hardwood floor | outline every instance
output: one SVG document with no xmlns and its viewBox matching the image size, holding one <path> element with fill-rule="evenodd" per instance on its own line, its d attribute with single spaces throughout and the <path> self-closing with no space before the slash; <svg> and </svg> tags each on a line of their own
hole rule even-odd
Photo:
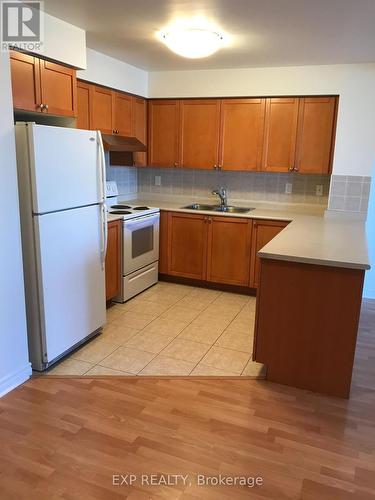
<svg viewBox="0 0 375 500">
<path fill-rule="evenodd" d="M 0 400 L 0 498 L 5 500 L 20 499 L 155 499 L 159 498 L 193 500 L 242 499 L 369 500 L 375 498 L 375 301 L 364 301 L 357 350 L 352 392 L 349 400 L 327 397 L 259 380 L 200 378 L 63 378 L 40 377 L 29 381 Z M 262 477 L 264 484 L 253 488 L 246 486 L 198 486 L 195 474 Z M 191 485 L 178 484 L 170 486 L 149 486 L 141 484 L 141 474 L 188 474 Z M 116 486 L 112 484 L 114 474 L 137 474 L 136 484 Z"/>
</svg>

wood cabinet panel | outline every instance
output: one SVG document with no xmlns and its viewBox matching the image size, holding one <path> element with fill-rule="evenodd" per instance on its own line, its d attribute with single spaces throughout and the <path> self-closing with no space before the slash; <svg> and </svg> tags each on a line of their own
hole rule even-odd
<svg viewBox="0 0 375 500">
<path fill-rule="evenodd" d="M 169 212 L 168 227 L 168 274 L 172 275 L 201 280 L 205 280 L 206 276 L 207 244 L 207 224 L 205 216 L 192 214 L 183 213 Z"/>
<path fill-rule="evenodd" d="M 255 288 L 259 286 L 260 270 L 260 260 L 256 253 L 269 242 L 283 229 L 290 223 L 286 221 L 268 220 L 253 220 L 253 233 L 252 237 L 251 260 L 251 267 L 250 286 Z"/>
<path fill-rule="evenodd" d="M 207 169 L 211 169 L 218 164 L 219 132 L 220 114 L 220 101 L 211 99 L 199 100 L 200 99 L 181 100 L 180 123 L 180 162 L 182 167 Z"/>
<path fill-rule="evenodd" d="M 168 274 L 168 228 L 169 212 L 165 211 L 161 211 L 160 214 L 160 230 L 159 228 L 160 233 L 159 240 L 159 273 L 164 274 Z"/>
<path fill-rule="evenodd" d="M 30 111 L 41 111 L 41 103 L 40 74 L 39 59 L 36 57 L 15 51 L 10 51 L 10 62 L 13 98 L 13 104 L 14 108 Z"/>
<path fill-rule="evenodd" d="M 105 265 L 106 296 L 107 301 L 113 298 L 119 294 L 121 289 L 121 229 L 122 225 L 120 220 L 116 221 L 112 221 L 108 223 L 108 238 L 107 251 Z"/>
<path fill-rule="evenodd" d="M 133 97 L 133 132 L 134 136 L 144 144 L 147 145 L 147 101 L 142 98 Z M 147 152 L 133 152 L 134 166 L 147 166 Z"/>
<path fill-rule="evenodd" d="M 133 136 L 132 110 L 132 105 L 133 101 L 131 96 L 117 92 L 113 92 L 113 117 L 114 119 L 113 124 L 113 128 L 116 134 L 124 136 Z"/>
<path fill-rule="evenodd" d="M 349 396 L 362 295 L 364 271 L 360 270 L 281 261 L 269 259 L 262 259 L 261 281 L 257 299 L 254 359 L 267 365 L 267 379 L 274 382 L 322 393 L 345 398 Z"/>
<path fill-rule="evenodd" d="M 45 106 L 43 112 L 47 111 L 50 114 L 65 116 L 76 116 L 77 111 L 76 90 L 76 70 L 44 60 L 40 60 L 41 95 L 42 101 Z"/>
<path fill-rule="evenodd" d="M 100 130 L 102 133 L 111 134 L 113 133 L 113 93 L 110 89 L 94 86 L 92 88 L 91 111 L 92 125 L 92 129 L 96 130 Z"/>
<path fill-rule="evenodd" d="M 248 219 L 221 217 L 209 217 L 208 222 L 208 235 L 207 278 L 208 281 L 243 286 L 249 286 L 249 274 L 250 268 L 252 221 Z"/>
<path fill-rule="evenodd" d="M 222 100 L 221 111 L 221 123 L 219 163 L 221 168 L 227 170 L 259 170 L 261 165 L 265 116 L 265 99 L 227 99 Z"/>
<path fill-rule="evenodd" d="M 297 133 L 297 125 L 299 102 L 299 98 L 270 98 L 266 100 L 266 112 L 263 151 L 262 169 L 271 172 L 287 172 L 293 169 L 295 165 L 295 156 Z"/>
<path fill-rule="evenodd" d="M 331 166 L 331 156 L 334 140 L 336 101 L 336 97 L 312 97 L 310 98 L 301 98 L 299 112 L 296 169 L 301 173 L 318 173 L 325 174 L 329 173 Z"/>
<path fill-rule="evenodd" d="M 178 100 L 157 100 L 153 101 L 149 101 L 148 108 L 149 132 L 149 165 L 156 166 L 167 167 L 178 166 L 179 156 L 179 115 L 180 105 Z"/>
<path fill-rule="evenodd" d="M 77 120 L 76 124 L 77 128 L 82 129 L 91 129 L 90 115 L 90 99 L 91 87 L 90 85 L 80 81 L 77 81 Z"/>
</svg>

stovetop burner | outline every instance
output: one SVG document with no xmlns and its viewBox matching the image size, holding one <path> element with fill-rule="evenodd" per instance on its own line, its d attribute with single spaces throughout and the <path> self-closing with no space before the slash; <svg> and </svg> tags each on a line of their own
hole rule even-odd
<svg viewBox="0 0 375 500">
<path fill-rule="evenodd" d="M 133 207 L 133 210 L 149 210 L 149 207 L 145 206 L 136 206 L 138 207 Z"/>
<path fill-rule="evenodd" d="M 124 210 L 113 210 L 112 212 L 112 210 L 108 213 L 112 214 L 121 215 L 127 215 L 132 214 L 132 212 Z"/>
<path fill-rule="evenodd" d="M 120 204 L 116 204 L 118 205 L 113 205 L 109 208 L 118 209 L 131 209 L 132 207 L 128 205 Z"/>
</svg>

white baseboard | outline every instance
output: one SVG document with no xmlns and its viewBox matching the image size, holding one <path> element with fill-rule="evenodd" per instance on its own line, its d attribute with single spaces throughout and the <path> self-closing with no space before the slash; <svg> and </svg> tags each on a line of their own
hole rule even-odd
<svg viewBox="0 0 375 500">
<path fill-rule="evenodd" d="M 22 368 L 15 371 L 11 373 L 6 375 L 0 379 L 0 398 L 30 378 L 32 371 L 30 363 L 26 363 L 28 364 Z"/>
</svg>

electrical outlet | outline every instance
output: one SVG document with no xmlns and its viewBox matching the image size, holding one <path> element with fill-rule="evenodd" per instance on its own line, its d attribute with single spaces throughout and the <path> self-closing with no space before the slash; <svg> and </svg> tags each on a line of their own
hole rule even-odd
<svg viewBox="0 0 375 500">
<path fill-rule="evenodd" d="M 285 194 L 292 194 L 292 183 L 286 183 L 285 186 Z"/>
<path fill-rule="evenodd" d="M 316 196 L 323 196 L 323 185 L 316 185 Z"/>
<path fill-rule="evenodd" d="M 154 181 L 154 185 L 157 186 L 161 186 L 161 176 L 155 176 Z"/>
</svg>

